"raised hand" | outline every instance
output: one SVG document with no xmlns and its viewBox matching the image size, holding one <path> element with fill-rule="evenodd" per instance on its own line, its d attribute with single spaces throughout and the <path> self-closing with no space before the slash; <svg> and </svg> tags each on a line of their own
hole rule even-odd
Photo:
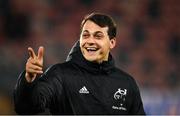
<svg viewBox="0 0 180 116">
<path fill-rule="evenodd" d="M 28 60 L 27 61 L 26 66 L 26 70 L 25 79 L 26 77 L 27 82 L 31 83 L 32 82 L 36 79 L 37 75 L 38 74 L 42 74 L 43 72 L 43 61 L 44 51 L 44 47 L 40 46 L 38 50 L 38 55 L 35 54 L 34 50 L 30 47 L 28 48 L 29 56 L 30 56 Z"/>
</svg>

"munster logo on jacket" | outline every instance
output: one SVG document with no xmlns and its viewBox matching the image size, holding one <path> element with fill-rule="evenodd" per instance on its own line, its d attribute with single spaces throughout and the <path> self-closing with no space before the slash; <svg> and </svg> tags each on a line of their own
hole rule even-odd
<svg viewBox="0 0 180 116">
<path fill-rule="evenodd" d="M 118 91 L 116 91 L 114 95 L 114 99 L 117 100 L 120 104 L 120 106 L 114 106 L 113 104 L 112 109 L 120 110 L 122 110 L 126 111 L 127 110 L 126 107 L 123 106 L 124 103 L 126 99 L 125 100 L 127 93 L 127 89 L 123 89 L 119 88 Z"/>
</svg>

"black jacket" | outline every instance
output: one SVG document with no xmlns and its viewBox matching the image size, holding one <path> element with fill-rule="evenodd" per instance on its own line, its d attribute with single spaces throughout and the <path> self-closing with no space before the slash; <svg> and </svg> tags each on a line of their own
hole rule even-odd
<svg viewBox="0 0 180 116">
<path fill-rule="evenodd" d="M 47 107 L 52 114 L 145 114 L 139 90 L 137 85 L 134 79 L 126 73 L 115 67 L 113 58 L 110 54 L 109 61 L 99 64 L 87 61 L 82 55 L 79 46 L 78 42 L 73 48 L 70 53 L 65 63 L 59 64 L 54 65 L 48 69 L 42 76 L 38 78 L 32 83 L 27 83 L 24 76 L 24 71 L 20 76 L 17 83 L 15 88 L 14 95 L 15 111 L 19 114 L 35 114 L 44 111 Z"/>
</svg>

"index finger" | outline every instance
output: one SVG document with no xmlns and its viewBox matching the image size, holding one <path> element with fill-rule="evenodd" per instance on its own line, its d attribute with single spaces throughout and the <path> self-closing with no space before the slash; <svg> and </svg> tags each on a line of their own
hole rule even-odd
<svg viewBox="0 0 180 116">
<path fill-rule="evenodd" d="M 28 47 L 29 56 L 32 58 L 35 58 L 36 56 L 35 52 L 34 51 L 31 47 Z"/>
<path fill-rule="evenodd" d="M 40 46 L 38 50 L 38 59 L 41 60 L 43 59 L 44 53 L 44 47 L 42 46 Z"/>
</svg>

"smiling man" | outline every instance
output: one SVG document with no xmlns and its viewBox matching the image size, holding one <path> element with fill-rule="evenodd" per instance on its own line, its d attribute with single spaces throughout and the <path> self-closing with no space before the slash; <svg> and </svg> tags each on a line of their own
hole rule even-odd
<svg viewBox="0 0 180 116">
<path fill-rule="evenodd" d="M 90 20 L 85 20 L 82 24 L 83 26 L 80 38 L 80 46 L 82 53 L 86 60 L 94 62 L 101 63 L 104 61 L 108 61 L 108 57 L 109 55 L 110 49 L 114 48 L 115 44 L 115 37 L 109 38 L 108 33 L 108 27 L 104 25 L 103 27 L 102 27 L 98 25 L 94 22 Z"/>
<path fill-rule="evenodd" d="M 76 115 L 81 114 L 138 114 L 145 114 L 139 90 L 137 85 L 134 79 L 129 75 L 116 67 L 115 67 L 113 58 L 110 52 L 116 45 L 116 25 L 110 16 L 103 14 L 97 13 L 93 13 L 86 16 L 82 22 L 81 27 L 81 32 L 80 39 L 73 47 L 67 58 L 66 62 L 60 64 L 56 64 L 49 68 L 43 74 L 43 60 L 44 48 L 40 47 L 38 51 L 38 55 L 36 55 L 33 49 L 29 47 L 28 49 L 30 56 L 26 63 L 26 67 L 25 71 L 21 74 L 18 80 L 17 84 L 15 88 L 14 95 L 15 109 L 18 114 L 35 114 L 43 112 L 47 107 L 51 114 L 72 114 Z"/>
</svg>

